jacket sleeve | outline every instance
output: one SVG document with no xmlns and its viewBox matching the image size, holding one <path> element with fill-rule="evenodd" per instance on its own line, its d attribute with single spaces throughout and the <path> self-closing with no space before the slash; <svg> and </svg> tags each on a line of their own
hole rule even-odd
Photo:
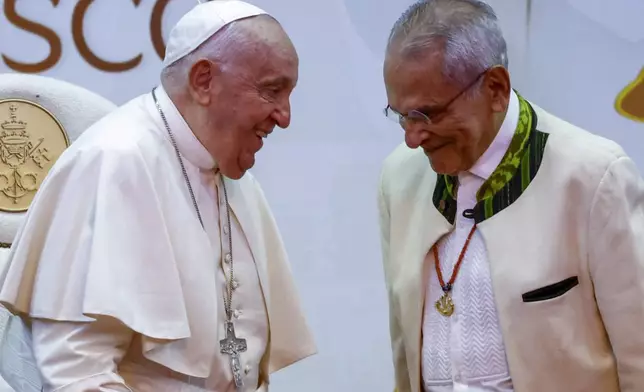
<svg viewBox="0 0 644 392">
<path fill-rule="evenodd" d="M 118 365 L 123 358 L 132 339 L 132 331 L 117 320 L 107 317 L 98 317 L 94 322 L 64 322 L 41 319 L 32 319 L 32 331 L 34 356 L 42 377 L 44 391 L 67 392 L 132 392 L 117 371 Z"/>
<path fill-rule="evenodd" d="M 597 303 L 616 359 L 621 392 L 644 391 L 644 335 L 641 330 L 644 323 L 644 183 L 633 161 L 626 157 L 620 157 L 612 162 L 606 171 L 596 191 L 590 213 L 588 236 L 589 252 L 589 266 Z"/>
<path fill-rule="evenodd" d="M 383 265 L 388 295 L 389 307 L 389 323 L 395 378 L 395 392 L 410 392 L 411 390 L 401 325 L 395 310 L 395 299 L 393 295 L 392 284 L 392 278 L 390 273 L 389 256 L 390 228 L 390 217 L 388 204 L 383 187 L 383 177 L 381 177 L 378 194 L 379 223 L 381 232 L 381 248 Z"/>
</svg>

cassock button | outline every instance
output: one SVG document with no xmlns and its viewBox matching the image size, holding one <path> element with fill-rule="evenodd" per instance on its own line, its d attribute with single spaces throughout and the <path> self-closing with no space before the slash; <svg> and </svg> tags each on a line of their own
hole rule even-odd
<svg viewBox="0 0 644 392">
<path fill-rule="evenodd" d="M 244 372 L 246 375 L 250 373 L 251 369 L 252 368 L 248 365 L 246 365 L 244 369 Z"/>
<path fill-rule="evenodd" d="M 239 287 L 239 283 L 236 279 L 232 281 L 232 287 L 233 289 L 237 289 Z"/>
<path fill-rule="evenodd" d="M 232 257 L 230 253 L 226 253 L 225 257 L 224 258 L 225 263 L 230 263 L 232 259 Z"/>
<path fill-rule="evenodd" d="M 233 315 L 236 319 L 239 318 L 242 313 L 242 311 L 238 309 L 235 309 L 233 313 Z"/>
</svg>

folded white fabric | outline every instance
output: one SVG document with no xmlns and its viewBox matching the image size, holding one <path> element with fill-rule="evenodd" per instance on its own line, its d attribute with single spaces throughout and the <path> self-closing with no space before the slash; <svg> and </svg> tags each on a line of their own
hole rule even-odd
<svg viewBox="0 0 644 392">
<path fill-rule="evenodd" d="M 21 317 L 11 314 L 5 307 L 0 306 L 0 375 L 8 385 L 16 391 L 25 392 L 39 392 L 43 389 L 39 371 L 36 364 L 31 343 L 31 330 Z"/>
</svg>

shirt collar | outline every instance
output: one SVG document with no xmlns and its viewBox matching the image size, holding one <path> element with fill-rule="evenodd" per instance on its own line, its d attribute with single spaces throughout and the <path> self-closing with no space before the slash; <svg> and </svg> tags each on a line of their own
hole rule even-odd
<svg viewBox="0 0 644 392">
<path fill-rule="evenodd" d="M 193 164 L 201 169 L 209 170 L 216 167 L 214 159 L 197 138 L 165 90 L 162 86 L 158 86 L 155 91 L 159 105 L 164 114 L 177 145 L 177 147 L 182 156 Z"/>
<path fill-rule="evenodd" d="M 504 120 L 499 131 L 488 148 L 474 165 L 467 171 L 485 180 L 488 179 L 501 162 L 513 138 L 518 122 L 520 107 L 518 98 L 515 92 L 511 89 L 510 96 L 510 100 Z"/>
</svg>

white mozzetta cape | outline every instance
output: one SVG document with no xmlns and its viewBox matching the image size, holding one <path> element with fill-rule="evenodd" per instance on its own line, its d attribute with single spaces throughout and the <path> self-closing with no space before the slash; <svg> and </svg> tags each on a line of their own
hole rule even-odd
<svg viewBox="0 0 644 392">
<path fill-rule="evenodd" d="M 212 369 L 212 362 L 219 350 L 217 308 L 220 294 L 214 282 L 219 262 L 214 257 L 206 234 L 199 223 L 174 150 L 150 94 L 146 94 L 132 101 L 100 121 L 81 136 L 60 158 L 41 187 L 14 242 L 7 267 L 0 272 L 0 303 L 13 312 L 33 318 L 45 318 L 63 321 L 90 321 L 99 314 L 114 317 L 142 336 L 143 356 L 177 372 L 196 377 L 207 377 Z M 227 181 L 229 202 L 248 240 L 256 265 L 269 318 L 269 349 L 262 363 L 266 375 L 315 353 L 316 348 L 300 307 L 283 244 L 274 219 L 258 183 L 249 173 L 237 181 Z"/>
</svg>

